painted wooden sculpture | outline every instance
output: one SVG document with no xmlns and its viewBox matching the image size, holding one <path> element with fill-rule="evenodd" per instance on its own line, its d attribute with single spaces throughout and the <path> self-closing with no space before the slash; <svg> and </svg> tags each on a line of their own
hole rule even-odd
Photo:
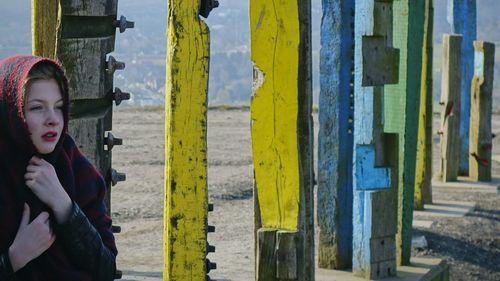
<svg viewBox="0 0 500 281">
<path fill-rule="evenodd" d="M 396 185 L 398 190 L 397 240 L 398 264 L 406 265 L 410 263 L 412 230 L 415 176 L 417 143 L 420 99 L 421 93 L 422 55 L 423 37 L 424 39 L 425 0 L 403 0 L 394 2 L 393 8 L 394 18 L 394 25 L 392 41 L 394 47 L 400 49 L 399 80 L 397 84 L 386 86 L 384 90 L 384 99 L 385 103 L 384 112 L 385 121 L 384 126 L 384 132 L 398 134 L 399 140 L 398 181 Z"/>
<path fill-rule="evenodd" d="M 461 77 L 461 55 L 460 48 L 462 39 L 462 35 L 454 35 L 444 34 L 443 39 L 442 78 L 441 81 L 441 95 L 440 104 L 442 105 L 439 134 L 441 135 L 440 164 L 440 176 L 443 182 L 455 181 L 459 173 L 459 159 L 460 143 L 461 139 L 459 135 L 460 117 L 461 114 L 460 109 L 461 97 L 460 93 Z"/>
<path fill-rule="evenodd" d="M 312 109 L 310 34 L 310 1 L 285 1 L 251 0 L 250 8 L 251 59 L 254 65 L 253 97 L 251 103 L 251 130 L 255 183 L 255 189 L 256 265 L 256 280 L 314 280 L 313 176 L 312 143 L 313 145 L 311 107 Z"/>
<path fill-rule="evenodd" d="M 431 183 L 432 173 L 432 140 L 433 92 L 432 72 L 433 62 L 433 17 L 434 13 L 433 6 L 433 0 L 425 0 L 425 18 L 422 51 L 422 69 L 420 97 L 418 133 L 416 162 L 415 183 L 414 209 L 422 210 L 425 204 L 432 204 L 432 187 Z"/>
<path fill-rule="evenodd" d="M 217 266 L 206 259 L 206 254 L 212 247 L 207 244 L 207 233 L 214 230 L 212 226 L 207 225 L 208 198 L 207 183 L 207 100 L 209 57 L 209 30 L 205 22 L 200 19 L 200 1 L 196 0 L 178 1 L 168 0 L 166 82 L 165 105 L 165 172 L 164 261 L 163 280 L 209 280 L 206 274 Z"/>
<path fill-rule="evenodd" d="M 391 154 L 391 149 L 397 142 L 397 136 L 390 134 L 384 134 L 383 129 L 384 122 L 383 113 L 385 104 L 382 97 L 383 84 L 398 83 L 399 50 L 392 48 L 392 27 L 393 16 L 392 11 L 393 1 L 369 1 L 356 1 L 355 14 L 355 43 L 354 114 L 353 189 L 353 253 L 352 264 L 354 274 L 371 279 L 376 279 L 396 275 L 396 246 L 395 242 L 396 226 L 396 191 L 391 184 L 394 180 L 394 171 L 389 165 L 398 169 L 393 161 L 398 159 Z"/>
<path fill-rule="evenodd" d="M 321 88 L 319 98 L 318 172 L 317 211 L 319 233 L 318 262 L 319 268 L 338 269 L 350 268 L 352 264 L 352 196 L 353 192 L 352 185 L 354 89 L 354 1 L 348 0 L 325 0 L 323 4 L 323 15 L 321 29 L 320 76 Z"/>
<path fill-rule="evenodd" d="M 474 48 L 475 52 L 474 63 L 474 76 L 472 81 L 471 94 L 471 105 L 469 147 L 469 177 L 475 180 L 484 181 L 491 181 L 491 165 L 492 143 L 492 97 L 494 70 L 495 54 L 495 44 L 482 41 L 474 41 Z"/>
<path fill-rule="evenodd" d="M 473 77 L 474 69 L 474 52 L 473 41 L 476 40 L 477 32 L 477 13 L 476 0 L 448 0 L 448 12 L 447 19 L 451 27 L 451 33 L 462 35 L 462 41 L 460 49 L 461 55 L 461 62 L 460 107 L 456 108 L 456 111 L 460 111 L 459 134 L 461 140 L 459 154 L 459 175 L 468 175 L 469 167 L 469 128 L 471 105 L 470 95 L 471 85 L 471 81 Z"/>
</svg>

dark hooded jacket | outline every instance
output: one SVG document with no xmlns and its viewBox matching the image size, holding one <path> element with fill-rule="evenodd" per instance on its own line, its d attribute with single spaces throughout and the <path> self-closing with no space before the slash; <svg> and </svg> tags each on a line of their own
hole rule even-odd
<svg viewBox="0 0 500 281">
<path fill-rule="evenodd" d="M 111 231 L 111 220 L 107 215 L 103 199 L 106 191 L 105 184 L 102 177 L 95 168 L 82 154 L 71 137 L 66 134 L 68 121 L 68 83 L 65 77 L 60 85 L 64 103 L 63 113 L 64 117 L 64 129 L 54 151 L 47 155 L 40 155 L 30 138 L 23 111 L 23 90 L 27 75 L 34 66 L 40 63 L 53 64 L 64 78 L 64 72 L 58 63 L 48 59 L 32 56 L 14 56 L 0 61 L 0 280 L 97 280 L 101 281 L 113 280 L 115 272 L 115 257 L 117 252 L 113 235 Z M 35 155 L 41 157 L 53 165 L 63 187 L 73 201 L 71 212 L 68 220 L 62 224 L 57 224 L 51 215 L 51 222 L 57 238 L 50 248 L 15 273 L 14 273 L 9 259 L 8 250 L 14 240 L 20 224 L 25 201 L 31 207 L 31 220 L 44 211 L 52 213 L 50 209 L 34 195 L 25 183 L 24 176 L 28 162 Z"/>
</svg>

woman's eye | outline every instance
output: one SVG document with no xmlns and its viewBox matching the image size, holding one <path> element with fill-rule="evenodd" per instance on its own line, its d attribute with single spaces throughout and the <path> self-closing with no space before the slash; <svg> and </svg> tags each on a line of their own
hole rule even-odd
<svg viewBox="0 0 500 281">
<path fill-rule="evenodd" d="M 29 108 L 31 111 L 41 110 L 42 108 L 42 106 L 33 106 Z"/>
<path fill-rule="evenodd" d="M 64 107 L 62 104 L 61 106 L 57 106 L 56 109 L 62 111 Z"/>
</svg>

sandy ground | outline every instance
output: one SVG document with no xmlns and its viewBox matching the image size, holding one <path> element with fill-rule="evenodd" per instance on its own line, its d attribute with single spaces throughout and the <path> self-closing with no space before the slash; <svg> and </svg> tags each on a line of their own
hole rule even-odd
<svg viewBox="0 0 500 281">
<path fill-rule="evenodd" d="M 119 250 L 118 268 L 124 272 L 124 280 L 161 280 L 163 265 L 162 249 L 163 213 L 164 112 L 158 108 L 141 109 L 137 108 L 115 109 L 113 135 L 124 139 L 124 146 L 114 147 L 113 162 L 114 168 L 127 174 L 127 180 L 112 188 L 112 216 L 115 224 L 121 226 L 122 232 L 116 235 Z M 209 214 L 209 224 L 216 226 L 216 232 L 208 235 L 209 243 L 216 246 L 216 252 L 209 255 L 210 260 L 217 263 L 217 269 L 209 274 L 213 280 L 254 280 L 253 219 L 252 186 L 253 180 L 250 135 L 250 123 L 249 112 L 244 110 L 210 110 L 208 114 L 208 171 L 209 201 L 215 205 L 215 211 Z M 434 198 L 452 200 L 477 202 L 476 211 L 462 218 L 441 219 L 429 229 L 416 229 L 415 233 L 425 235 L 430 246 L 424 250 L 414 250 L 413 255 L 445 258 L 452 265 L 451 280 L 500 280 L 500 196 L 496 194 L 485 194 L 470 192 L 444 192 L 434 189 Z M 493 131 L 500 135 L 500 116 L 495 116 Z M 500 154 L 500 136 L 494 140 L 494 153 Z M 434 143 L 436 161 L 439 141 L 436 136 Z M 495 174 L 500 176 L 500 164 L 494 164 Z M 315 113 L 315 129 L 319 128 Z M 439 169 L 435 160 L 434 170 Z"/>
</svg>

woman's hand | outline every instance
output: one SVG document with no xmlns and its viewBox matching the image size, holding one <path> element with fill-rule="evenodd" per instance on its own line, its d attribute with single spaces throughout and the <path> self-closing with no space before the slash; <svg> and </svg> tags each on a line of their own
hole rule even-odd
<svg viewBox="0 0 500 281">
<path fill-rule="evenodd" d="M 29 224 L 30 210 L 29 206 L 25 203 L 21 222 L 17 233 L 13 243 L 9 249 L 9 256 L 14 272 L 15 272 L 23 267 L 29 262 L 39 256 L 49 248 L 55 240 L 55 235 L 50 228 L 49 215 L 47 212 L 43 212 L 39 215 Z"/>
<path fill-rule="evenodd" d="M 54 168 L 52 165 L 43 159 L 33 156 L 29 162 L 25 176 L 26 184 L 40 200 L 49 206 L 53 210 L 57 223 L 61 224 L 65 222 L 71 210 L 72 202 L 70 198 L 60 183 Z"/>
</svg>

